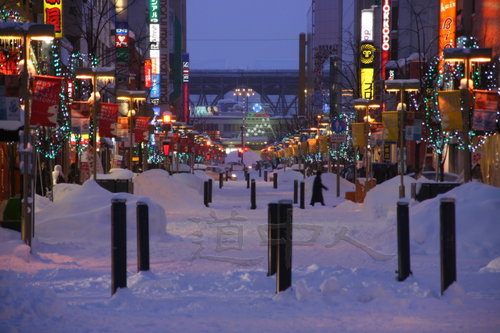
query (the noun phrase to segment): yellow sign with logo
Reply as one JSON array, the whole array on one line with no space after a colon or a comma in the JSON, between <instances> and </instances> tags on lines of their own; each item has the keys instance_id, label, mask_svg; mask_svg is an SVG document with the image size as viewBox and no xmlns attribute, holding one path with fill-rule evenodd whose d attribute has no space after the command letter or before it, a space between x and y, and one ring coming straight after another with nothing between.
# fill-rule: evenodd
<instances>
[{"instance_id":1,"label":"yellow sign with logo","mask_svg":"<svg viewBox=\"0 0 500 333\"><path fill-rule=\"evenodd\" d=\"M441 115L442 123L441 121L442 130L447 132L457 130L463 130L463 126L460 97L461 97L459 90L453 90L451 91L442 91L438 92L438 102Z\"/></svg>"},{"instance_id":2,"label":"yellow sign with logo","mask_svg":"<svg viewBox=\"0 0 500 333\"><path fill-rule=\"evenodd\" d=\"M54 25L55 38L63 38L63 15L62 4L63 0L43 0L44 8L44 24L50 24Z\"/></svg>"},{"instance_id":3,"label":"yellow sign with logo","mask_svg":"<svg viewBox=\"0 0 500 333\"><path fill-rule=\"evenodd\" d=\"M374 89L373 85L374 79L374 69L372 68L361 68L361 98L368 99L370 100L373 99L374 93Z\"/></svg>"},{"instance_id":4,"label":"yellow sign with logo","mask_svg":"<svg viewBox=\"0 0 500 333\"><path fill-rule=\"evenodd\" d=\"M398 124L398 111L384 111L386 112L382 112L382 117L384 132L384 142L397 142L399 137Z\"/></svg>"},{"instance_id":5,"label":"yellow sign with logo","mask_svg":"<svg viewBox=\"0 0 500 333\"><path fill-rule=\"evenodd\" d=\"M367 146L368 142L368 124L363 122L363 123L351 123L352 129L353 146L358 147L363 147Z\"/></svg>"}]
</instances>

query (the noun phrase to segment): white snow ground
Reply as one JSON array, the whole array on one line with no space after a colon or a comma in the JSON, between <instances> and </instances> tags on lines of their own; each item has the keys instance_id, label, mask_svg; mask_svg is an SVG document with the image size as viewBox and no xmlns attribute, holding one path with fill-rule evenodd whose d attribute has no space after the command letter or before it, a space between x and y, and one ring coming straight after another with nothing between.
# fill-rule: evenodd
<instances>
[{"instance_id":1,"label":"white snow ground","mask_svg":"<svg viewBox=\"0 0 500 333\"><path fill-rule=\"evenodd\" d=\"M134 179L135 195L109 193L90 180L82 186L58 184L54 203L37 196L36 229L31 254L17 232L0 228L0 332L380 332L500 332L500 189L477 183L467 183L444 195L456 199L457 235L457 281L441 296L440 289L439 222L439 197L422 203L412 202L410 207L412 276L403 282L397 282L396 206L399 178L392 179L369 192L365 204L357 204L336 198L335 175L323 173L323 181L330 191L324 192L326 207L307 205L303 211L296 204L293 213L293 287L279 295L275 295L275 277L267 277L267 247L266 242L267 204L272 201L292 198L293 179L302 180L302 175L290 170L279 175L279 189L274 189L253 171L252 176L257 179L257 210L250 210L249 192L244 181L226 182L221 190L214 181L214 197L209 209L203 206L202 185L204 179L190 174L171 176L160 170L149 170ZM127 198L128 287L111 296L110 200L114 197ZM137 200L146 201L150 208L151 271L138 273L136 256L135 205ZM311 178L306 178L306 204L310 197ZM342 179L342 195L354 187ZM405 184L412 182L412 178L405 178Z\"/></svg>"}]
</instances>

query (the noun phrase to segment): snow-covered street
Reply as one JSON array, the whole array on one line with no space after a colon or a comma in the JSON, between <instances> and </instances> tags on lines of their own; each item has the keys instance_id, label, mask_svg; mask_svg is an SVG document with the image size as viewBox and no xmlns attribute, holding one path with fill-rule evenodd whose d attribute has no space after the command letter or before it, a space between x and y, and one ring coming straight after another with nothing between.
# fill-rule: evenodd
<instances>
[{"instance_id":1,"label":"snow-covered street","mask_svg":"<svg viewBox=\"0 0 500 333\"><path fill-rule=\"evenodd\" d=\"M444 196L456 198L457 234L457 281L441 297L439 246L439 200L443 195L420 203L410 201L411 275L404 283L396 280L397 261L396 210L398 177L377 186L369 192L364 204L357 204L341 199L354 186L342 179L340 199L335 196L336 176L323 173L323 181L330 191L324 191L326 206L309 206L313 177L306 179L306 210L293 205L293 265L292 288L277 295L275 291L276 277L267 277L267 203L293 197L293 179L303 180L302 175L294 171L280 172L278 189L252 172L257 182L257 210L250 210L250 192L240 173L237 181L225 182L221 190L214 181L213 203L207 209L203 204L203 174L178 174L170 177L164 170L151 170L137 176L134 181L134 195L109 193L90 180L83 185L58 184L54 203L37 196L35 237L31 254L17 232L0 228L0 332L402 332L499 332L500 325L500 189L474 182L457 187ZM128 287L111 296L110 200L114 197L127 198ZM149 203L151 267L149 272L137 272L135 205L137 199ZM408 186L415 179L404 177Z\"/></svg>"}]
</instances>

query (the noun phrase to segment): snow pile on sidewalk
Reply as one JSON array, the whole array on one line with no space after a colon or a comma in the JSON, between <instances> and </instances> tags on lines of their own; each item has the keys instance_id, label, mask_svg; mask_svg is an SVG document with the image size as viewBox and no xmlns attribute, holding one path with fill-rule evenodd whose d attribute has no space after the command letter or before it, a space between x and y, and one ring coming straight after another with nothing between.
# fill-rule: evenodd
<instances>
[{"instance_id":1,"label":"snow pile on sidewalk","mask_svg":"<svg viewBox=\"0 0 500 333\"><path fill-rule=\"evenodd\" d=\"M165 170L157 169L153 169L142 173L134 178L134 195L150 197L149 198L160 205L169 213L201 207L203 204L203 198L199 191L186 184L188 183L193 184L193 178L198 176L192 175L178 176L179 179L168 174ZM188 177L192 180L187 181Z\"/></svg>"},{"instance_id":2,"label":"snow pile on sidewalk","mask_svg":"<svg viewBox=\"0 0 500 333\"><path fill-rule=\"evenodd\" d=\"M46 204L36 212L35 235L51 243L109 243L110 237L111 211L111 199L116 198L126 199L127 215L127 229L133 232L136 227L136 205L137 201L147 202L149 209L149 224L150 232L154 234L166 233L166 219L164 209L147 198L142 198L126 193L114 194L106 190L92 180L88 180L82 185L66 187L65 195L57 201Z\"/></svg>"},{"instance_id":3,"label":"snow pile on sidewalk","mask_svg":"<svg viewBox=\"0 0 500 333\"><path fill-rule=\"evenodd\" d=\"M457 256L468 257L483 257L494 258L500 255L500 188L494 187L476 182L469 182L453 189L432 199L415 204L410 207L410 215L411 237L414 242L413 247L415 251L432 255L439 254L440 230L440 199L444 197L455 198L456 236Z\"/></svg>"},{"instance_id":4,"label":"snow pile on sidewalk","mask_svg":"<svg viewBox=\"0 0 500 333\"><path fill-rule=\"evenodd\" d=\"M397 203L399 199L399 188L401 180L400 176L396 176L380 184L378 184L367 193L364 202L364 206L367 213L372 214L376 219L391 218L395 216L397 208ZM411 183L415 183L418 181L409 176L404 176L403 178L405 189L405 198L410 198Z\"/></svg>"}]
</instances>

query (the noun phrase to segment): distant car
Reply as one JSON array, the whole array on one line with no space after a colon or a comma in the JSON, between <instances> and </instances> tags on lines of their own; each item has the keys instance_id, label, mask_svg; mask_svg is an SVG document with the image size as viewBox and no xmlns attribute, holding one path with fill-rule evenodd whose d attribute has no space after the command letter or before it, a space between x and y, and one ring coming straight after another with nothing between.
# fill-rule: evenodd
<instances>
[{"instance_id":1,"label":"distant car","mask_svg":"<svg viewBox=\"0 0 500 333\"><path fill-rule=\"evenodd\" d=\"M206 170L208 166L205 164L201 164L195 163L193 166L193 170Z\"/></svg>"},{"instance_id":2,"label":"distant car","mask_svg":"<svg viewBox=\"0 0 500 333\"><path fill-rule=\"evenodd\" d=\"M222 173L225 180L225 177L226 171L224 167L218 166L207 166L207 167L204 171L206 174L214 180L219 180L219 175ZM232 180L237 180L237 176L234 172L230 172L229 175L229 179Z\"/></svg>"}]
</instances>

